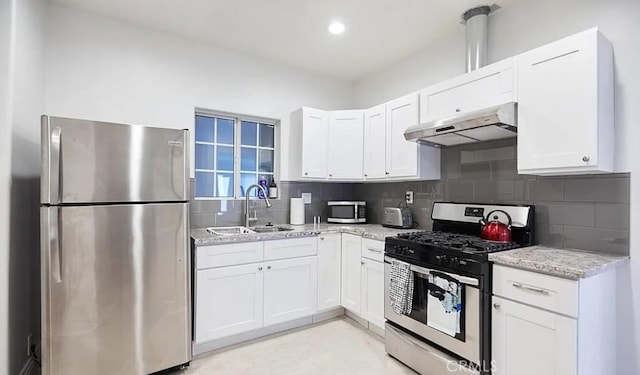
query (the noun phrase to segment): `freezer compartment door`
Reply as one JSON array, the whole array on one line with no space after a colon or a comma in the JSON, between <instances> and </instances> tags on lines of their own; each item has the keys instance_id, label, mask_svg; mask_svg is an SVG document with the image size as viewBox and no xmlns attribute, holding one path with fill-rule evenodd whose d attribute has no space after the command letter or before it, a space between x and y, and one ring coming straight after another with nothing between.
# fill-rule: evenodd
<instances>
[{"instance_id":1,"label":"freezer compartment door","mask_svg":"<svg viewBox=\"0 0 640 375\"><path fill-rule=\"evenodd\" d=\"M41 207L42 229L42 346L44 375L103 375L139 375L151 373L188 362L191 358L190 258L188 235L188 205L184 203L56 207Z\"/></svg>"},{"instance_id":2,"label":"freezer compartment door","mask_svg":"<svg viewBox=\"0 0 640 375\"><path fill-rule=\"evenodd\" d=\"M188 131L116 124L43 116L41 125L42 145L42 157L41 202L45 204L174 201L188 201Z\"/></svg>"}]
</instances>

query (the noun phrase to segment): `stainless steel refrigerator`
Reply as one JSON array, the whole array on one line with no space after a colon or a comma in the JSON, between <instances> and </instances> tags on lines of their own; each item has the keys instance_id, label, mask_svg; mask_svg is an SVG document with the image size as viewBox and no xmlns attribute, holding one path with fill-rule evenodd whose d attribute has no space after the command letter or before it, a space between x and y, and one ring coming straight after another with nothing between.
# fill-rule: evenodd
<instances>
[{"instance_id":1,"label":"stainless steel refrigerator","mask_svg":"<svg viewBox=\"0 0 640 375\"><path fill-rule=\"evenodd\" d=\"M44 375L147 374L188 363L191 359L191 315L188 195L188 131L125 125L42 116L41 229L42 366Z\"/></svg>"}]
</instances>

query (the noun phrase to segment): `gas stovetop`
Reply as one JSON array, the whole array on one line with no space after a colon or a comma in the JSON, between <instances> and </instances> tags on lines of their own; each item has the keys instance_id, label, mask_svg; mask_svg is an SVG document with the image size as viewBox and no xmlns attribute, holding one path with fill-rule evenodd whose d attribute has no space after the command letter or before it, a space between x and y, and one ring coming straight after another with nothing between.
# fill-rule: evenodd
<instances>
[{"instance_id":1,"label":"gas stovetop","mask_svg":"<svg viewBox=\"0 0 640 375\"><path fill-rule=\"evenodd\" d=\"M475 236L452 233L440 232L430 232L418 232L401 234L397 237L404 239L417 245L427 245L430 247L451 250L458 250L462 252L481 253L487 253L512 249L520 247L516 242L497 242L484 240L479 237Z\"/></svg>"}]
</instances>

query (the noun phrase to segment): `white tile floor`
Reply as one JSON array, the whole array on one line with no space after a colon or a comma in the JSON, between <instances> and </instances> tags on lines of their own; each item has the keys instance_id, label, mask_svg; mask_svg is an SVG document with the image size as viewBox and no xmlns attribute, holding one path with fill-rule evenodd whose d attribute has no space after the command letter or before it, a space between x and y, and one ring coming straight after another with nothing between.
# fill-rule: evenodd
<instances>
[{"instance_id":1,"label":"white tile floor","mask_svg":"<svg viewBox=\"0 0 640 375\"><path fill-rule=\"evenodd\" d=\"M385 353L383 340L362 328L348 318L343 318L300 329L239 345L210 354L205 354L194 358L189 369L178 375L242 375L246 374L275 375L283 375L288 374L305 375L309 374L336 375L415 374L414 372Z\"/></svg>"}]
</instances>

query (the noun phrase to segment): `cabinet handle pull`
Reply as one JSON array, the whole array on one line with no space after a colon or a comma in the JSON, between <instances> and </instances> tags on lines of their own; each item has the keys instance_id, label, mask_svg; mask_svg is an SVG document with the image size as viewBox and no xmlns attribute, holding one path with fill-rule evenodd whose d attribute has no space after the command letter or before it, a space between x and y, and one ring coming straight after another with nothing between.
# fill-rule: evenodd
<instances>
[{"instance_id":1,"label":"cabinet handle pull","mask_svg":"<svg viewBox=\"0 0 640 375\"><path fill-rule=\"evenodd\" d=\"M513 286L517 288L531 291L539 293L546 295L550 294L549 293L547 290L540 288L532 287L528 286L518 283L512 283Z\"/></svg>"},{"instance_id":2,"label":"cabinet handle pull","mask_svg":"<svg viewBox=\"0 0 640 375\"><path fill-rule=\"evenodd\" d=\"M304 174L305 176L308 175L308 172L305 172Z\"/></svg>"},{"instance_id":3,"label":"cabinet handle pull","mask_svg":"<svg viewBox=\"0 0 640 375\"><path fill-rule=\"evenodd\" d=\"M268 267L267 265L267 269L270 270L271 268L270 264Z\"/></svg>"},{"instance_id":4,"label":"cabinet handle pull","mask_svg":"<svg viewBox=\"0 0 640 375\"><path fill-rule=\"evenodd\" d=\"M588 156L583 156L582 161L584 162L588 162L590 161L590 157Z\"/></svg>"},{"instance_id":5,"label":"cabinet handle pull","mask_svg":"<svg viewBox=\"0 0 640 375\"><path fill-rule=\"evenodd\" d=\"M389 175L389 172L385 172L386 175Z\"/></svg>"},{"instance_id":6,"label":"cabinet handle pull","mask_svg":"<svg viewBox=\"0 0 640 375\"><path fill-rule=\"evenodd\" d=\"M458 113L462 111L461 110L460 108L456 108L456 110L454 110Z\"/></svg>"},{"instance_id":7,"label":"cabinet handle pull","mask_svg":"<svg viewBox=\"0 0 640 375\"><path fill-rule=\"evenodd\" d=\"M382 249L379 249L371 248L370 247L366 249L370 250L369 251L378 253L382 253Z\"/></svg>"},{"instance_id":8,"label":"cabinet handle pull","mask_svg":"<svg viewBox=\"0 0 640 375\"><path fill-rule=\"evenodd\" d=\"M325 238L324 237L320 237L320 240L324 240Z\"/></svg>"},{"instance_id":9,"label":"cabinet handle pull","mask_svg":"<svg viewBox=\"0 0 640 375\"><path fill-rule=\"evenodd\" d=\"M363 261L361 261L361 265L364 265L366 263Z\"/></svg>"},{"instance_id":10,"label":"cabinet handle pull","mask_svg":"<svg viewBox=\"0 0 640 375\"><path fill-rule=\"evenodd\" d=\"M263 267L258 267L258 271L262 271Z\"/></svg>"},{"instance_id":11,"label":"cabinet handle pull","mask_svg":"<svg viewBox=\"0 0 640 375\"><path fill-rule=\"evenodd\" d=\"M494 309L500 309L500 304L496 303L493 304Z\"/></svg>"}]
</instances>

